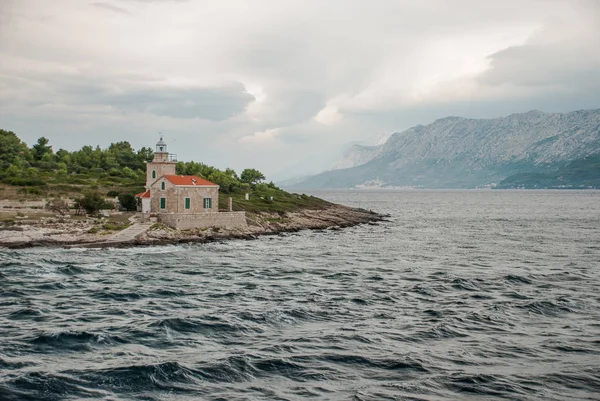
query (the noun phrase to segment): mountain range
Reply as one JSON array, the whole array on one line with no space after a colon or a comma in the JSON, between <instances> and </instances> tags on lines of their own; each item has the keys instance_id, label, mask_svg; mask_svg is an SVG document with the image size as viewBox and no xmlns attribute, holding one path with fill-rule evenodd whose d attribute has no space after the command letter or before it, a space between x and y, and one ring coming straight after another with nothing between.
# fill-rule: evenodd
<instances>
[{"instance_id":1,"label":"mountain range","mask_svg":"<svg viewBox=\"0 0 600 401\"><path fill-rule=\"evenodd\" d=\"M384 144L373 146L354 145L346 151L343 157L335 166L345 166L297 181L289 187L304 188L418 187L431 188L520 187L530 188L600 186L600 174L596 155L600 155L600 109L559 113L546 113L539 111L532 111L491 119L473 119L458 117L446 117L427 125L419 125L404 131L392 134ZM585 177L580 177L577 172L582 169ZM570 174L562 174L565 168Z\"/></svg>"}]
</instances>

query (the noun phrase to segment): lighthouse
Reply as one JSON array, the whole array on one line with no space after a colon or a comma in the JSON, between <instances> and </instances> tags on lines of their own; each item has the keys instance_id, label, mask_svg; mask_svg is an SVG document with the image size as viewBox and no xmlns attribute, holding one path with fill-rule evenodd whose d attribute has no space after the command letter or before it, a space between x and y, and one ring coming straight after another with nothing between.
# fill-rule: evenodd
<instances>
[{"instance_id":1,"label":"lighthouse","mask_svg":"<svg viewBox=\"0 0 600 401\"><path fill-rule=\"evenodd\" d=\"M154 157L152 161L147 163L146 185L146 189L150 189L150 186L159 178L165 175L176 175L176 167L177 159L176 155L168 153L167 146L163 139L162 134L159 140L156 144L156 148L154 153Z\"/></svg>"}]
</instances>

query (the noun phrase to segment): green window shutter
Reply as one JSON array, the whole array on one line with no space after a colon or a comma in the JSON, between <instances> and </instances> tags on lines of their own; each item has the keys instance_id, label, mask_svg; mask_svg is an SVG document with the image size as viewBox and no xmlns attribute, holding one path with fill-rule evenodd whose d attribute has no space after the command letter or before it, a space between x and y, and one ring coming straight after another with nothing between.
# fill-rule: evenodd
<instances>
[{"instance_id":1,"label":"green window shutter","mask_svg":"<svg viewBox=\"0 0 600 401\"><path fill-rule=\"evenodd\" d=\"M190 198L185 198L185 209L190 209L191 205L191 201Z\"/></svg>"},{"instance_id":2,"label":"green window shutter","mask_svg":"<svg viewBox=\"0 0 600 401\"><path fill-rule=\"evenodd\" d=\"M212 208L212 198L204 198L204 207L205 209L209 209Z\"/></svg>"},{"instance_id":3,"label":"green window shutter","mask_svg":"<svg viewBox=\"0 0 600 401\"><path fill-rule=\"evenodd\" d=\"M156 172L154 169L152 172L152 178L155 179L156 177Z\"/></svg>"},{"instance_id":4,"label":"green window shutter","mask_svg":"<svg viewBox=\"0 0 600 401\"><path fill-rule=\"evenodd\" d=\"M161 190L165 190L165 182L162 182L161 185Z\"/></svg>"},{"instance_id":5,"label":"green window shutter","mask_svg":"<svg viewBox=\"0 0 600 401\"><path fill-rule=\"evenodd\" d=\"M160 198L160 208L162 209L166 209L166 198Z\"/></svg>"}]
</instances>

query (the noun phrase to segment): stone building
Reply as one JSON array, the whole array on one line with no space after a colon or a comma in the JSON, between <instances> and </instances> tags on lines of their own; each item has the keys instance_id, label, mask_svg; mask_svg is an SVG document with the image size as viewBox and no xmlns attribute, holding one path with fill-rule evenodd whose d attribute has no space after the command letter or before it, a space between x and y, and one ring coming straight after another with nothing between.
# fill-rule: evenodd
<instances>
[{"instance_id":1,"label":"stone building","mask_svg":"<svg viewBox=\"0 0 600 401\"><path fill-rule=\"evenodd\" d=\"M158 220L175 228L201 228L215 226L232 228L246 225L245 212L231 212L231 205L229 212L219 212L219 185L194 175L176 175L177 156L173 154L168 153L167 146L162 137L157 144L153 160L147 163L146 170L146 191L135 195L139 200L139 209L143 216L156 215Z\"/></svg>"},{"instance_id":2,"label":"stone building","mask_svg":"<svg viewBox=\"0 0 600 401\"><path fill-rule=\"evenodd\" d=\"M218 212L218 206L219 186L211 182L196 176L163 175L150 185L150 210L162 213L183 213L188 214Z\"/></svg>"}]
</instances>

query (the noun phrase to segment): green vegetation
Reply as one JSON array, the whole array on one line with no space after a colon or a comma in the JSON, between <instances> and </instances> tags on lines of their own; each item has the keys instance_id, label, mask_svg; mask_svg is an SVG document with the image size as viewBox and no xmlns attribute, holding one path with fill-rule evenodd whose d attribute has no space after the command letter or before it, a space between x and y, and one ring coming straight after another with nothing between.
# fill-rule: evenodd
<instances>
[{"instance_id":1,"label":"green vegetation","mask_svg":"<svg viewBox=\"0 0 600 401\"><path fill-rule=\"evenodd\" d=\"M135 198L134 194L124 194L122 195L118 195L119 205L120 203L121 207L128 211L136 211L137 207L137 201Z\"/></svg>"},{"instance_id":2,"label":"green vegetation","mask_svg":"<svg viewBox=\"0 0 600 401\"><path fill-rule=\"evenodd\" d=\"M302 194L289 193L280 189L273 184L260 183L253 186L251 191L248 191L249 195L249 200L245 200L245 192L237 192L231 193L226 196L219 196L219 210L227 210L228 197L232 197L233 201L233 211L262 212L281 213L297 211L303 209L322 209L331 204L319 198Z\"/></svg>"},{"instance_id":3,"label":"green vegetation","mask_svg":"<svg viewBox=\"0 0 600 401\"><path fill-rule=\"evenodd\" d=\"M103 209L107 209L112 208L112 205L107 204L103 195L96 191L86 191L83 197L76 199L76 203L78 203L87 213L92 215Z\"/></svg>"},{"instance_id":4,"label":"green vegetation","mask_svg":"<svg viewBox=\"0 0 600 401\"><path fill-rule=\"evenodd\" d=\"M97 190L104 194L110 191L118 193L133 193L143 190L145 182L145 162L151 159L153 155L152 150L144 147L136 152L128 142L112 143L106 150L99 147L85 146L79 150L71 152L63 149L54 152L48 138L42 137L30 148L13 132L0 129L0 179L3 183L15 186L28 187L27 194L40 196L56 194L69 196L89 190Z\"/></svg>"},{"instance_id":5,"label":"green vegetation","mask_svg":"<svg viewBox=\"0 0 600 401\"><path fill-rule=\"evenodd\" d=\"M529 189L538 188L569 188L573 189L588 188L600 188L600 153L572 161L567 164L546 172L536 173L521 173L512 175L502 181L496 188L525 188Z\"/></svg>"},{"instance_id":6,"label":"green vegetation","mask_svg":"<svg viewBox=\"0 0 600 401\"><path fill-rule=\"evenodd\" d=\"M246 169L241 173L240 180L243 182L249 184L256 184L264 180L265 180L265 176L259 171L255 169Z\"/></svg>"},{"instance_id":7,"label":"green vegetation","mask_svg":"<svg viewBox=\"0 0 600 401\"><path fill-rule=\"evenodd\" d=\"M133 194L144 191L146 176L146 168L145 163L153 159L153 150L145 147L135 151L128 142L111 143L108 148L85 146L79 150L71 152L63 149L54 152L49 140L43 136L30 148L13 132L0 129L0 182L8 184L8 188L20 188L17 196L38 198L69 197L78 201L87 212L92 214L108 206L104 200L106 196L118 198L121 205L127 210L136 210L137 202ZM283 213L307 208L318 209L326 207L329 203L316 197L288 193L275 186L272 182L264 183L265 176L257 169L246 169L238 176L236 172L229 168L223 170L201 163L192 161L176 163L176 173L183 175L195 175L220 185L219 209L223 211L228 210L228 197L233 197L233 207L235 211ZM54 205L57 212L62 211L62 205L58 203ZM10 192L3 189L3 195L7 196ZM249 194L249 200L245 200L245 194Z\"/></svg>"},{"instance_id":8,"label":"green vegetation","mask_svg":"<svg viewBox=\"0 0 600 401\"><path fill-rule=\"evenodd\" d=\"M102 225L102 229L112 231L119 231L124 229L130 226L132 224L128 222L119 223L117 222L108 222L103 224Z\"/></svg>"}]
</instances>

